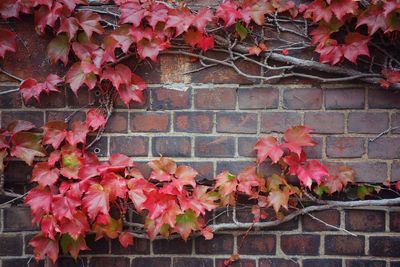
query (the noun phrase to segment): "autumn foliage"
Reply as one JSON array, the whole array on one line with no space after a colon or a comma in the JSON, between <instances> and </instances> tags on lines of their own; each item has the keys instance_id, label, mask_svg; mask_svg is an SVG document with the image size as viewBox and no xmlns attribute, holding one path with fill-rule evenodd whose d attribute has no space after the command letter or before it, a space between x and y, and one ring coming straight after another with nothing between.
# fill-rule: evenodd
<instances>
[{"instance_id":1,"label":"autumn foliage","mask_svg":"<svg viewBox=\"0 0 400 267\"><path fill-rule=\"evenodd\" d=\"M102 162L86 148L88 135L103 130L108 119L100 108L87 111L86 121L73 122L70 128L65 121L50 121L42 127L43 135L31 131L36 126L27 121L16 121L0 132L0 173L4 172L4 161L10 155L33 165L32 181L36 186L27 194L26 203L31 207L34 223L40 224L41 232L30 241L38 260L48 256L55 263L60 250L76 258L81 250L89 249L84 239L88 233L95 232L96 239L105 238L118 239L123 247L133 244L135 235L125 230L124 225L128 208L145 217L144 234L153 239L160 235L166 237L177 234L186 240L192 232L199 232L207 239L212 238L212 231L204 217L206 213L227 205L235 205L240 194L255 202L252 208L255 222L266 219L265 207L273 207L277 218L283 218L285 210L295 206L304 189L313 190L318 195L336 193L355 181L352 169L342 167L332 176L323 164L315 160L308 160L304 148L316 145L309 133L313 130L303 126L295 126L285 132L281 142L274 136L263 137L255 145L257 164L235 174L225 171L216 176L214 185L201 185L196 182L197 171L188 166L179 166L171 159L163 157L148 163L152 171L149 177L144 177L130 157L119 154L112 155L107 162ZM128 106L130 102L143 102L146 83L123 62L127 57L133 57L140 61L148 58L155 61L161 52L170 48L173 40L179 38L194 51L205 52L215 47L217 41L212 32L218 27L231 31L235 39L244 40L253 25L264 26L266 16L279 14L308 19L312 24L311 41L320 57L320 62L334 65L348 61L357 64L361 58L370 56L370 46L377 35L389 38L400 31L400 3L395 0L371 1L367 5L355 0L315 0L308 4L296 6L293 1L263 0L225 1L215 8L202 8L196 12L179 3L138 0L114 0L115 10L103 12L84 8L89 4L84 0L1 0L0 15L5 20L18 18L23 14L33 15L36 32L40 35L51 34L53 38L48 45L47 52L52 64L62 63L68 71L62 76L51 74L43 81L30 78L21 82L19 89L25 102L33 98L40 102L40 95L59 90L59 86L66 85L77 95L78 90L99 88L103 95L118 97ZM16 52L16 33L1 25L0 30L0 58L11 52ZM399 69L385 67L380 70L382 75L381 85L386 88L400 82ZM266 161L278 166L282 172L267 177L261 177L258 166ZM258 56L269 51L268 43L260 42L248 46L248 54ZM106 16L118 17L118 24L112 24ZM290 56L289 50L285 47L281 52L283 56ZM299 183L288 183L289 178L296 178Z\"/></svg>"}]
</instances>

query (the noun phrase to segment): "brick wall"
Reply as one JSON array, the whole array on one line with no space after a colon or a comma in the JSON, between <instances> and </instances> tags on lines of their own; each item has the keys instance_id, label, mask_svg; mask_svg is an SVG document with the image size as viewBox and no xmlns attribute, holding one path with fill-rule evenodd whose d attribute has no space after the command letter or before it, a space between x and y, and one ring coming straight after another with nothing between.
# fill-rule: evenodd
<instances>
[{"instance_id":1,"label":"brick wall","mask_svg":"<svg viewBox=\"0 0 400 267\"><path fill-rule=\"evenodd\" d=\"M250 164L254 164L254 153L251 148L259 136L273 133L279 136L288 127L299 124L304 124L317 130L314 135L319 144L308 151L310 156L321 160L331 167L346 164L354 168L359 182L380 183L387 179L400 180L400 130L394 130L373 142L368 141L388 128L400 126L400 95L359 84L321 85L305 80L288 79L275 84L265 85L256 80L247 80L226 67L215 67L188 75L180 74L200 66L189 58L181 56L161 56L158 64L145 62L135 71L150 84L145 105L132 104L128 109L119 101L103 137L93 149L101 158L117 152L133 156L136 162L143 163L162 154L194 167L200 172L199 179L212 179L216 173L226 169L236 172ZM326 222L347 229L358 236L352 236L329 228L307 216L276 228L254 231L242 242L243 232L225 232L218 235L211 241L205 241L201 238L184 242L180 240L151 242L137 239L132 249L124 250L115 242L88 240L91 251L83 253L76 264L69 259L61 259L58 266L222 266L224 260L237 250L242 256L236 266L400 266L400 210L396 208L371 208L367 210L332 210L313 214ZM33 103L23 104L18 93L0 95L0 119L3 127L13 120L20 119L28 120L40 126L48 120L62 119L75 112L73 119L83 119L86 105L97 101L96 91L89 92L81 90L77 99L68 90L42 98L41 104ZM0 209L0 267L34 265L34 260L30 260L32 252L26 243L36 230L30 223L29 209L20 206ZM48 41L33 35L31 22L24 21L14 25L16 30L21 31L20 38L26 41L27 50L22 45L17 56L8 56L3 63L5 69L24 78L30 77L43 78L50 71L64 73L61 66L51 67L41 52ZM6 170L6 187L21 193L29 189L30 167L13 160ZM4 76L0 76L0 92L18 86ZM188 91L165 90L165 84L184 83L188 86ZM257 75L263 71L257 66L243 61L239 66ZM238 215L240 221L250 221L250 211L243 211ZM273 170L266 164L261 171L268 176ZM232 216L218 217L218 222L230 221ZM146 175L150 170L142 163L141 168Z\"/></svg>"}]
</instances>

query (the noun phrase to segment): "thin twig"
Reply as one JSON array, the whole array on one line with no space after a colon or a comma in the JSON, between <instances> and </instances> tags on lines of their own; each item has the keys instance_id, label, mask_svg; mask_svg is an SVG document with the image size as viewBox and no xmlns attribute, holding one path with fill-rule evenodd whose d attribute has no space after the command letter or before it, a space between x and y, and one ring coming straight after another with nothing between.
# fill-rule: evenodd
<instances>
[{"instance_id":1,"label":"thin twig","mask_svg":"<svg viewBox=\"0 0 400 267\"><path fill-rule=\"evenodd\" d=\"M386 135L387 134L393 130L399 129L400 127L400 126L393 126L395 127L390 127L383 131L373 138L369 139L370 142L374 142L375 141L384 135Z\"/></svg>"},{"instance_id":2,"label":"thin twig","mask_svg":"<svg viewBox=\"0 0 400 267\"><path fill-rule=\"evenodd\" d=\"M21 78L13 74L12 74L5 70L1 68L0 67L0 72L20 82L22 82L25 80Z\"/></svg>"},{"instance_id":3,"label":"thin twig","mask_svg":"<svg viewBox=\"0 0 400 267\"><path fill-rule=\"evenodd\" d=\"M28 193L26 193L22 195L20 195L8 192L4 192L3 195L8 196L13 196L14 198L6 202L0 204L0 208L2 208L7 207L5 206L16 201L25 197Z\"/></svg>"}]
</instances>

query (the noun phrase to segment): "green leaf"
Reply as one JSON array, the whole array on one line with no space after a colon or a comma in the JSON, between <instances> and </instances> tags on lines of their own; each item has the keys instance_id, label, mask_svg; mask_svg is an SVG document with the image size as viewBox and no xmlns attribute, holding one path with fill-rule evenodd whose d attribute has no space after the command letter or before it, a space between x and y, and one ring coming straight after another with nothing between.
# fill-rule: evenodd
<instances>
[{"instance_id":1,"label":"green leaf","mask_svg":"<svg viewBox=\"0 0 400 267\"><path fill-rule=\"evenodd\" d=\"M369 195L374 191L374 187L362 185L357 188L357 196L361 199L365 199L365 197Z\"/></svg>"},{"instance_id":2,"label":"green leaf","mask_svg":"<svg viewBox=\"0 0 400 267\"><path fill-rule=\"evenodd\" d=\"M61 236L60 242L62 250L64 254L70 253L71 256L76 260L78 256L80 250L88 250L88 248L86 245L85 239L81 236L79 236L76 240L71 237L70 235L66 234L65 234Z\"/></svg>"},{"instance_id":3,"label":"green leaf","mask_svg":"<svg viewBox=\"0 0 400 267\"><path fill-rule=\"evenodd\" d=\"M321 185L321 186L316 187L314 190L315 193L320 197L324 195L324 194L328 194L329 192L329 188L326 186Z\"/></svg>"},{"instance_id":4,"label":"green leaf","mask_svg":"<svg viewBox=\"0 0 400 267\"><path fill-rule=\"evenodd\" d=\"M245 39L247 37L248 31L246 27L244 26L239 22L237 22L235 28L237 33L239 34L241 41Z\"/></svg>"},{"instance_id":5,"label":"green leaf","mask_svg":"<svg viewBox=\"0 0 400 267\"><path fill-rule=\"evenodd\" d=\"M176 224L175 229L182 237L185 241L186 241L190 234L192 230L195 231L200 229L199 222L198 224L197 217L194 211L190 209L187 209L184 214L177 215L176 218Z\"/></svg>"}]
</instances>

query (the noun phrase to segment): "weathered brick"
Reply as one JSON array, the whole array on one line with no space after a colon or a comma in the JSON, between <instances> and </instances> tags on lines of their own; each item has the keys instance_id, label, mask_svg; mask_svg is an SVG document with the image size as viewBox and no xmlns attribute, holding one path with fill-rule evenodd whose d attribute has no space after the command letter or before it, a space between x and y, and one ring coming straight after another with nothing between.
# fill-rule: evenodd
<instances>
[{"instance_id":1,"label":"weathered brick","mask_svg":"<svg viewBox=\"0 0 400 267\"><path fill-rule=\"evenodd\" d=\"M32 220L31 211L29 207L13 207L11 208L5 208L3 211L3 223L4 223L3 227L3 231L6 232L33 231L38 229L39 228L32 224Z\"/></svg>"},{"instance_id":2,"label":"weathered brick","mask_svg":"<svg viewBox=\"0 0 400 267\"><path fill-rule=\"evenodd\" d=\"M195 243L195 250L197 254L232 254L233 252L233 248L234 238L232 235L226 234L216 234L213 239L209 240L206 240L202 237L196 238Z\"/></svg>"},{"instance_id":3,"label":"weathered brick","mask_svg":"<svg viewBox=\"0 0 400 267\"><path fill-rule=\"evenodd\" d=\"M305 126L309 127L314 129L316 133L321 133L325 134L334 133L344 133L344 114L335 112L328 112L324 113L320 112L309 112L305 114L305 120L304 122Z\"/></svg>"},{"instance_id":4,"label":"weathered brick","mask_svg":"<svg viewBox=\"0 0 400 267\"><path fill-rule=\"evenodd\" d=\"M341 89L325 89L325 105L326 109L363 109L365 105L365 89L345 89L339 88Z\"/></svg>"},{"instance_id":5,"label":"weathered brick","mask_svg":"<svg viewBox=\"0 0 400 267\"><path fill-rule=\"evenodd\" d=\"M204 258L184 257L175 257L173 260L173 267L189 267L208 266L213 266L213 259Z\"/></svg>"},{"instance_id":6,"label":"weathered brick","mask_svg":"<svg viewBox=\"0 0 400 267\"><path fill-rule=\"evenodd\" d=\"M354 259L350 260L346 260L345 262L345 266L348 267L384 267L386 266L386 262L385 261L377 260L367 260L357 259Z\"/></svg>"},{"instance_id":7,"label":"weathered brick","mask_svg":"<svg viewBox=\"0 0 400 267\"><path fill-rule=\"evenodd\" d=\"M70 126L73 122L78 121L85 121L86 117L86 116L85 112L65 111L46 111L45 114L45 121L47 122L55 120L61 120L63 121L68 118Z\"/></svg>"},{"instance_id":8,"label":"weathered brick","mask_svg":"<svg viewBox=\"0 0 400 267\"><path fill-rule=\"evenodd\" d=\"M254 161L252 161L248 160L250 161L218 161L217 164L216 169L216 173L217 175L222 172L224 171L228 171L234 174L236 174L242 171L248 166L253 166L255 165Z\"/></svg>"},{"instance_id":9,"label":"weathered brick","mask_svg":"<svg viewBox=\"0 0 400 267\"><path fill-rule=\"evenodd\" d=\"M285 109L303 109L308 110L321 109L322 105L323 93L321 89L313 88L302 88L300 89L288 89L284 90L283 95L283 105Z\"/></svg>"},{"instance_id":10,"label":"weathered brick","mask_svg":"<svg viewBox=\"0 0 400 267\"><path fill-rule=\"evenodd\" d=\"M388 114L384 112L350 112L348 118L348 131L351 133L379 133L387 129L389 125Z\"/></svg>"},{"instance_id":11,"label":"weathered brick","mask_svg":"<svg viewBox=\"0 0 400 267\"><path fill-rule=\"evenodd\" d=\"M235 151L234 138L230 137L195 137L195 155L199 157L234 157Z\"/></svg>"},{"instance_id":12,"label":"weathered brick","mask_svg":"<svg viewBox=\"0 0 400 267\"><path fill-rule=\"evenodd\" d=\"M153 98L152 107L153 110L159 110L180 109L185 109L190 108L191 104L191 90L185 91L172 90L168 89L157 88L152 90L152 100Z\"/></svg>"},{"instance_id":13,"label":"weathered brick","mask_svg":"<svg viewBox=\"0 0 400 267\"><path fill-rule=\"evenodd\" d=\"M180 164L179 162L178 166L182 165L186 165L190 166L195 169L198 173L198 175L196 178L197 181L208 180L213 180L214 178L214 166L213 162L187 162Z\"/></svg>"},{"instance_id":14,"label":"weathered brick","mask_svg":"<svg viewBox=\"0 0 400 267\"><path fill-rule=\"evenodd\" d=\"M241 256L240 259L236 261L229 264L230 267L256 267L256 260L250 259L243 259ZM224 262L227 259L216 259L215 267L225 267Z\"/></svg>"},{"instance_id":15,"label":"weathered brick","mask_svg":"<svg viewBox=\"0 0 400 267\"><path fill-rule=\"evenodd\" d=\"M261 132L265 133L278 132L283 132L289 127L301 124L301 114L297 112L265 112L261 113Z\"/></svg>"},{"instance_id":16,"label":"weathered brick","mask_svg":"<svg viewBox=\"0 0 400 267\"><path fill-rule=\"evenodd\" d=\"M391 181L396 181L400 180L400 161L393 161L391 168Z\"/></svg>"},{"instance_id":17,"label":"weathered brick","mask_svg":"<svg viewBox=\"0 0 400 267\"><path fill-rule=\"evenodd\" d=\"M32 123L37 127L42 127L44 123L44 116L43 112L39 111L3 111L1 114L1 122L2 128L6 128L8 124L9 124L14 121L19 120L23 120L28 121Z\"/></svg>"},{"instance_id":18,"label":"weathered brick","mask_svg":"<svg viewBox=\"0 0 400 267\"><path fill-rule=\"evenodd\" d=\"M130 262L129 258L125 257L94 257L90 259L90 262L89 267L102 267L117 266L126 267L130 266Z\"/></svg>"},{"instance_id":19,"label":"weathered brick","mask_svg":"<svg viewBox=\"0 0 400 267\"><path fill-rule=\"evenodd\" d=\"M380 231L385 231L385 212L377 210L346 210L345 215L346 229L353 231L371 232Z\"/></svg>"},{"instance_id":20,"label":"weathered brick","mask_svg":"<svg viewBox=\"0 0 400 267\"><path fill-rule=\"evenodd\" d=\"M1 246L0 252L0 256L18 256L22 255L23 244L22 235L20 234L0 234L0 248Z\"/></svg>"},{"instance_id":21,"label":"weathered brick","mask_svg":"<svg viewBox=\"0 0 400 267\"><path fill-rule=\"evenodd\" d=\"M240 156L250 157L254 157L256 156L256 152L253 148L256 143L258 139L254 137L239 137L238 140L238 152Z\"/></svg>"},{"instance_id":22,"label":"weathered brick","mask_svg":"<svg viewBox=\"0 0 400 267\"><path fill-rule=\"evenodd\" d=\"M0 107L3 108L21 108L22 106L22 102L21 93L18 91L14 92L1 95L0 100ZM0 86L0 92L4 92L9 90L18 89L18 87L16 86Z\"/></svg>"},{"instance_id":23,"label":"weathered brick","mask_svg":"<svg viewBox=\"0 0 400 267\"><path fill-rule=\"evenodd\" d=\"M86 241L87 246L91 249L89 250L85 250L80 252L81 255L89 255L104 254L108 254L109 252L109 240L104 238L103 238L99 240L95 241L95 235L91 234L92 235L87 235L85 239Z\"/></svg>"},{"instance_id":24,"label":"weathered brick","mask_svg":"<svg viewBox=\"0 0 400 267\"><path fill-rule=\"evenodd\" d=\"M140 136L111 136L110 139L110 154L120 153L124 154L128 156L146 156L148 155L149 139L148 137Z\"/></svg>"},{"instance_id":25,"label":"weathered brick","mask_svg":"<svg viewBox=\"0 0 400 267\"><path fill-rule=\"evenodd\" d=\"M195 108L200 109L215 109L224 110L235 109L236 105L236 89L232 88L217 88L213 89L197 89L194 93L194 102Z\"/></svg>"},{"instance_id":26,"label":"weathered brick","mask_svg":"<svg viewBox=\"0 0 400 267\"><path fill-rule=\"evenodd\" d=\"M170 118L169 114L164 112L130 112L130 131L135 132L167 132L170 128L169 124Z\"/></svg>"},{"instance_id":27,"label":"weathered brick","mask_svg":"<svg viewBox=\"0 0 400 267\"><path fill-rule=\"evenodd\" d=\"M161 156L159 155L174 157L191 157L191 137L180 136L178 137L153 137L152 142L152 152L153 156Z\"/></svg>"},{"instance_id":28,"label":"weathered brick","mask_svg":"<svg viewBox=\"0 0 400 267\"><path fill-rule=\"evenodd\" d=\"M365 241L364 237L358 236L357 237L348 235L329 235L325 237L325 254L330 255L364 255L364 247Z\"/></svg>"},{"instance_id":29,"label":"weathered brick","mask_svg":"<svg viewBox=\"0 0 400 267\"><path fill-rule=\"evenodd\" d=\"M380 88L376 88L378 89L370 89L368 93L368 104L369 108L380 108L387 109L396 108L400 108L400 94L396 91L391 91L383 90Z\"/></svg>"},{"instance_id":30,"label":"weathered brick","mask_svg":"<svg viewBox=\"0 0 400 267\"><path fill-rule=\"evenodd\" d=\"M308 158L314 159L318 159L322 158L323 143L323 139L321 137L317 137L313 136L312 137L317 144L315 146L309 147L304 147L303 149L306 154Z\"/></svg>"},{"instance_id":31,"label":"weathered brick","mask_svg":"<svg viewBox=\"0 0 400 267\"><path fill-rule=\"evenodd\" d=\"M159 254L191 254L192 250L192 240L188 240L186 243L183 239L172 239L170 240L154 240L152 244L154 253Z\"/></svg>"},{"instance_id":32,"label":"weathered brick","mask_svg":"<svg viewBox=\"0 0 400 267\"><path fill-rule=\"evenodd\" d=\"M288 260L290 259L271 258L267 258L265 259L260 259L259 262L259 266L262 267L296 267L300 266L296 259Z\"/></svg>"},{"instance_id":33,"label":"weathered brick","mask_svg":"<svg viewBox=\"0 0 400 267\"><path fill-rule=\"evenodd\" d=\"M326 225L313 218L309 216L303 216L302 219L302 225L303 231L309 232L330 231L336 231L334 228L326 226ZM335 210L328 210L324 211L320 211L311 213L311 214L324 222L325 222L331 225L338 227L340 226L340 215L339 211Z\"/></svg>"},{"instance_id":34,"label":"weathered brick","mask_svg":"<svg viewBox=\"0 0 400 267\"><path fill-rule=\"evenodd\" d=\"M28 166L25 162L17 161L9 161L7 167L6 169L5 167L5 182L8 183L25 183L30 180L32 169L32 167Z\"/></svg>"},{"instance_id":35,"label":"weathered brick","mask_svg":"<svg viewBox=\"0 0 400 267\"><path fill-rule=\"evenodd\" d=\"M373 142L369 142L368 149L368 154L369 158L382 159L389 159L400 158L400 137L382 137L377 139Z\"/></svg>"},{"instance_id":36,"label":"weathered brick","mask_svg":"<svg viewBox=\"0 0 400 267\"><path fill-rule=\"evenodd\" d=\"M150 109L150 89L148 89L144 91L144 99L143 103L132 101L129 104L129 106L126 106L124 102L122 101L120 97L117 97L114 101L114 108L123 109L146 109L146 110Z\"/></svg>"},{"instance_id":37,"label":"weathered brick","mask_svg":"<svg viewBox=\"0 0 400 267\"><path fill-rule=\"evenodd\" d=\"M113 112L108 121L105 130L105 132L114 133L126 133L128 130L128 113L126 112Z\"/></svg>"},{"instance_id":38,"label":"weathered brick","mask_svg":"<svg viewBox=\"0 0 400 267\"><path fill-rule=\"evenodd\" d=\"M400 243L400 237L396 236L371 236L369 239L369 254L373 256L390 257L400 257L400 249L399 251Z\"/></svg>"},{"instance_id":39,"label":"weathered brick","mask_svg":"<svg viewBox=\"0 0 400 267\"><path fill-rule=\"evenodd\" d=\"M162 257L158 257L156 256L154 257L148 257L144 258L138 257L133 259L131 265L133 267L138 267L143 266L150 267L169 266L171 265L171 258Z\"/></svg>"},{"instance_id":40,"label":"weathered brick","mask_svg":"<svg viewBox=\"0 0 400 267\"><path fill-rule=\"evenodd\" d=\"M88 149L88 151L93 152L97 155L97 156L102 157L108 156L108 140L107 136L101 136L99 140L95 142L93 146ZM95 138L95 136L93 135L91 135L87 137L87 144L90 144Z\"/></svg>"},{"instance_id":41,"label":"weathered brick","mask_svg":"<svg viewBox=\"0 0 400 267\"><path fill-rule=\"evenodd\" d=\"M345 165L347 165L354 169L354 170L356 174L356 181L358 182L375 183L382 183L385 179L389 178L387 176L387 163L385 162L361 161L363 162L350 162Z\"/></svg>"},{"instance_id":42,"label":"weathered brick","mask_svg":"<svg viewBox=\"0 0 400 267\"><path fill-rule=\"evenodd\" d=\"M317 235L305 235L296 234L292 235L281 235L281 249L285 254L290 255L318 255L319 251L320 237Z\"/></svg>"},{"instance_id":43,"label":"weathered brick","mask_svg":"<svg viewBox=\"0 0 400 267\"><path fill-rule=\"evenodd\" d=\"M269 235L259 234L261 235L256 235L238 236L237 239L239 244L242 244L240 248L239 249L239 254L242 255L274 255L276 251L276 236L274 235Z\"/></svg>"},{"instance_id":44,"label":"weathered brick","mask_svg":"<svg viewBox=\"0 0 400 267\"><path fill-rule=\"evenodd\" d=\"M303 267L313 267L317 266L332 267L341 267L342 265L342 260L340 259L329 259L323 258L325 259L304 259L303 262Z\"/></svg>"},{"instance_id":45,"label":"weathered brick","mask_svg":"<svg viewBox=\"0 0 400 267\"><path fill-rule=\"evenodd\" d=\"M81 108L92 104L96 104L96 106L99 102L100 91L96 90L88 91L90 90L84 89L80 89L82 90L78 90L78 92L76 96L71 90L67 90L66 93L67 102L67 106L71 108Z\"/></svg>"},{"instance_id":46,"label":"weathered brick","mask_svg":"<svg viewBox=\"0 0 400 267\"><path fill-rule=\"evenodd\" d=\"M174 115L174 131L177 132L203 133L211 133L213 126L213 112L176 112Z\"/></svg>"},{"instance_id":47,"label":"weathered brick","mask_svg":"<svg viewBox=\"0 0 400 267\"><path fill-rule=\"evenodd\" d=\"M134 240L133 245L132 245L127 248L122 247L119 241L117 240L112 240L111 243L111 254L121 255L123 254L128 255L140 255L149 254L150 252L150 240L138 238Z\"/></svg>"},{"instance_id":48,"label":"weathered brick","mask_svg":"<svg viewBox=\"0 0 400 267\"><path fill-rule=\"evenodd\" d=\"M326 153L328 157L333 158L350 158L361 157L365 152L364 141L365 139L361 137L334 137L328 136L326 146Z\"/></svg>"},{"instance_id":49,"label":"weathered brick","mask_svg":"<svg viewBox=\"0 0 400 267\"><path fill-rule=\"evenodd\" d=\"M55 92L53 91L48 94L41 94L40 97L40 102L35 99L31 98L25 105L29 107L44 108L62 108L66 106L66 99L64 90L59 91L61 92Z\"/></svg>"},{"instance_id":50,"label":"weathered brick","mask_svg":"<svg viewBox=\"0 0 400 267\"><path fill-rule=\"evenodd\" d=\"M278 107L279 93L278 89L266 88L242 88L238 90L238 101L240 109L272 109Z\"/></svg>"},{"instance_id":51,"label":"weathered brick","mask_svg":"<svg viewBox=\"0 0 400 267\"><path fill-rule=\"evenodd\" d=\"M391 231L400 232L400 212L398 211L393 211L389 213L390 215L390 229Z\"/></svg>"},{"instance_id":52,"label":"weathered brick","mask_svg":"<svg viewBox=\"0 0 400 267\"><path fill-rule=\"evenodd\" d=\"M391 127L394 128L396 128L391 131L391 133L394 133L399 134L400 132L400 112L396 112L392 114L391 119Z\"/></svg>"},{"instance_id":53,"label":"weathered brick","mask_svg":"<svg viewBox=\"0 0 400 267\"><path fill-rule=\"evenodd\" d=\"M217 132L230 133L257 133L257 113L250 113L228 112L218 112L216 118L216 128Z\"/></svg>"}]
</instances>

